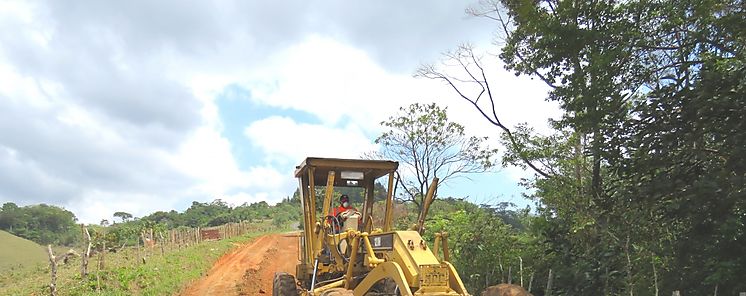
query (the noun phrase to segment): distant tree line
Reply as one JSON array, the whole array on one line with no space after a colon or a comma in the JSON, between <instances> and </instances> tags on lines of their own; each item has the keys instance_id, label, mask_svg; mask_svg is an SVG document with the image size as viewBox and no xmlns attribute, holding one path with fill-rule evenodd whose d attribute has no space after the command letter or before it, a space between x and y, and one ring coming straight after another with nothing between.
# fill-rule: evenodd
<instances>
[{"instance_id":1,"label":"distant tree line","mask_svg":"<svg viewBox=\"0 0 746 296\"><path fill-rule=\"evenodd\" d=\"M22 237L41 244L70 245L76 241L79 233L79 229L76 223L77 219L73 213L65 209L60 207L43 204L20 207L13 202L6 202L0 209L0 229L4 230L17 236Z\"/></svg>"},{"instance_id":2,"label":"distant tree line","mask_svg":"<svg viewBox=\"0 0 746 296\"><path fill-rule=\"evenodd\" d=\"M173 211L158 211L140 218L133 217L130 213L119 211L113 214L112 222L108 219L103 219L100 224L91 227L92 235L105 235L109 245L118 245L136 242L139 233L145 229L167 230L183 227L189 228L217 226L232 222L267 220L278 226L286 225L294 221L300 221L300 201L297 191L295 196L286 198L273 206L264 201L253 203L246 203L233 207L219 199L209 202L200 202L194 201L191 206L182 212ZM14 235L25 238L40 244L64 245L68 246L80 243L81 231L76 216L71 212L63 208L46 204L32 205L20 207L14 203L8 201L0 209L0 228Z\"/></svg>"}]
</instances>

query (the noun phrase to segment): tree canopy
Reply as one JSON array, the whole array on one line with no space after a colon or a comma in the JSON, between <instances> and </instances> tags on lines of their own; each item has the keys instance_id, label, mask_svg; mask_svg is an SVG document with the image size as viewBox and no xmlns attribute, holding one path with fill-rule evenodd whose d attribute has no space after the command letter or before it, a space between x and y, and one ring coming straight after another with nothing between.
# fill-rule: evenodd
<instances>
[{"instance_id":1,"label":"tree canopy","mask_svg":"<svg viewBox=\"0 0 746 296\"><path fill-rule=\"evenodd\" d=\"M4 204L0 210L0 229L5 230L17 236L25 238L41 244L46 244L69 245L75 242L78 233L79 233L74 214L69 211L59 207L43 204L20 207L14 203L10 202Z\"/></svg>"},{"instance_id":2,"label":"tree canopy","mask_svg":"<svg viewBox=\"0 0 746 296\"><path fill-rule=\"evenodd\" d=\"M555 271L556 292L575 295L649 295L679 290L698 295L715 292L735 294L746 289L739 277L746 268L746 189L746 100L746 57L743 52L746 36L746 13L742 1L664 1L584 2L504 0L483 2L468 11L472 15L494 20L502 46L500 56L508 70L543 81L550 89L547 100L558 102L564 115L552 123L555 133L548 136L537 135L528 125L506 126L499 121L499 99L493 89L497 82L489 80L483 67L488 67L472 47L466 45L447 55L449 65L458 65L459 72L445 70L440 66L424 66L417 74L442 81L503 132L502 138L507 149L503 164L528 168L537 174L524 182L538 203L540 219L531 226L536 236L546 242L542 265Z\"/></svg>"}]
</instances>

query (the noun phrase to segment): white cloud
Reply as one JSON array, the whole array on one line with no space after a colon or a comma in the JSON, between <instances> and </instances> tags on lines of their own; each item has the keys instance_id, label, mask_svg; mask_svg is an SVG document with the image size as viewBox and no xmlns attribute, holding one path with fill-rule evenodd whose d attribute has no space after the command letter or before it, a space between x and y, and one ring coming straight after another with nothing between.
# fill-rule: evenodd
<instances>
[{"instance_id":1,"label":"white cloud","mask_svg":"<svg viewBox=\"0 0 746 296\"><path fill-rule=\"evenodd\" d=\"M497 135L498 129L487 122L469 103L458 97L452 89L440 81L412 77L410 73L402 74L388 72L378 64L364 51L330 38L314 35L293 46L272 56L264 66L253 73L244 86L252 91L252 99L262 104L305 111L316 115L326 125L333 125L346 117L351 119L367 133L377 134L380 130L379 123L395 113L400 106L405 106L415 102L436 102L441 105L448 106L452 119L465 125L475 135ZM512 126L526 121L541 131L548 131L547 119L559 116L557 104L544 101L548 88L541 82L516 76L503 70L503 64L493 55L485 54L484 65L495 65L486 68L496 100L497 114L506 125Z\"/></svg>"},{"instance_id":2,"label":"white cloud","mask_svg":"<svg viewBox=\"0 0 746 296\"><path fill-rule=\"evenodd\" d=\"M453 119L466 125L472 134L496 136L496 129L477 117L475 111L437 82L410 77L417 63L431 61L438 53L470 36L486 36L490 29L480 22L463 19L464 4L450 1L363 4L364 10L345 1L313 6L302 1L287 8L268 4L224 1L219 3L186 5L180 2L129 2L125 5L96 2L61 3L53 1L1 1L0 8L0 177L0 202L13 201L23 204L44 202L63 205L75 212L83 221L96 223L120 209L141 216L156 210L182 209L193 200L206 201L217 197L234 204L264 200L272 202L293 193L297 182L291 177L294 166L307 156L354 157L377 148L370 140L380 133L379 122L411 102L435 102L448 106ZM215 99L226 85L239 84L249 89L256 104L305 111L321 120L315 124L280 116L268 116L245 127L245 134L261 152L251 167L238 163L231 141L222 134L227 123L221 122ZM540 102L546 90L536 83L496 70L497 89L508 99L501 103L501 115L510 123L542 121L551 110ZM370 20L378 20L385 16L388 22L381 26L370 26ZM400 13L414 10L393 8L403 5L417 7L417 13Z\"/></svg>"},{"instance_id":3,"label":"white cloud","mask_svg":"<svg viewBox=\"0 0 746 296\"><path fill-rule=\"evenodd\" d=\"M273 116L268 118L256 121L245 129L245 135L264 152L265 157L271 162L291 163L297 164L307 157L359 158L364 152L372 151L378 148L363 133L356 125L350 124L342 128L338 128L315 124L299 123L288 117Z\"/></svg>"},{"instance_id":4,"label":"white cloud","mask_svg":"<svg viewBox=\"0 0 746 296\"><path fill-rule=\"evenodd\" d=\"M246 202L256 201L256 196L264 197L269 202L274 203L292 193L292 176L290 172L282 172L270 166L255 166L243 171L239 166L231 151L231 143L216 130L208 127L204 127L197 130L182 146L179 151L170 158L171 163L181 171L198 181L186 191L193 196L201 196L201 198L220 198L237 205Z\"/></svg>"},{"instance_id":5,"label":"white cloud","mask_svg":"<svg viewBox=\"0 0 746 296\"><path fill-rule=\"evenodd\" d=\"M424 82L413 79L409 74L399 74L388 72L372 60L366 52L327 37L314 35L272 56L264 68L255 72L251 80L246 86L252 91L254 99L263 104L284 108L290 108L300 110L314 114L326 124L335 124L346 116L368 129L375 129L381 119L381 114L387 114L395 106L415 101Z\"/></svg>"}]
</instances>

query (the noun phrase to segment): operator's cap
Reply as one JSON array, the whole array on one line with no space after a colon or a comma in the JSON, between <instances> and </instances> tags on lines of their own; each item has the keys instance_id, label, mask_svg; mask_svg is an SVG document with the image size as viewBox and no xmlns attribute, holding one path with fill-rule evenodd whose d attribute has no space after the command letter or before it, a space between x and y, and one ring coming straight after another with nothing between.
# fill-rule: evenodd
<instances>
[{"instance_id":1,"label":"operator's cap","mask_svg":"<svg viewBox=\"0 0 746 296\"><path fill-rule=\"evenodd\" d=\"M344 194L342 196L341 194L340 201L340 202L349 201L349 199L348 195Z\"/></svg>"}]
</instances>

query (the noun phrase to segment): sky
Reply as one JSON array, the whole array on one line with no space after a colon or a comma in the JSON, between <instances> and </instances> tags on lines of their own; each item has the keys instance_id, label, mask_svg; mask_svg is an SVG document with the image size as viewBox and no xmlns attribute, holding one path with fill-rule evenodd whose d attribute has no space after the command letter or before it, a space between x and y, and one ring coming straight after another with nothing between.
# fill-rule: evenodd
<instances>
[{"instance_id":1,"label":"sky","mask_svg":"<svg viewBox=\"0 0 746 296\"><path fill-rule=\"evenodd\" d=\"M207 202L219 198L233 205L263 201L273 204L292 194L298 185L291 172L306 156L352 158L380 148L372 141L383 131L379 123L397 112L398 108L415 102L436 103L448 109L450 119L465 126L469 135L490 137L489 144L499 149L499 132L441 82L412 77L418 66L440 62L443 53L463 43L472 43L483 53L498 102L498 116L510 126L523 122L544 130L549 117L556 117L559 108L545 101L547 88L537 81L509 73L494 56L500 51L493 43L495 23L466 16L464 10L475 3L456 1L283 1L281 5L273 1L25 1L0 0L0 203L14 202L20 205L47 203L70 209L83 222L92 223L111 218L114 211L125 211L139 217L160 210L184 210L194 201ZM439 196L467 197L474 202L510 202L527 205L517 181L528 173L509 167L457 179L439 189Z\"/></svg>"}]
</instances>

